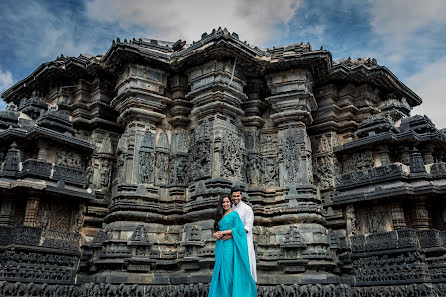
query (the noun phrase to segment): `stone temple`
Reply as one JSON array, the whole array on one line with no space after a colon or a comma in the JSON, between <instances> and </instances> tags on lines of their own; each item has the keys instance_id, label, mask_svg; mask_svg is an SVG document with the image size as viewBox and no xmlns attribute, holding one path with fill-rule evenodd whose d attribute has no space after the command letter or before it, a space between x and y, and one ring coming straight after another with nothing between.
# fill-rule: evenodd
<instances>
[{"instance_id":1,"label":"stone temple","mask_svg":"<svg viewBox=\"0 0 446 297\"><path fill-rule=\"evenodd\" d=\"M410 115L411 108L421 104L421 99L385 67L368 58L333 60L330 51L312 49L309 43L260 49L240 40L237 34L218 28L192 44L142 39L114 41L105 55L71 57L63 56L44 64L1 95L9 105L0 115L0 296L97 297L137 296L142 297L207 296L214 260L213 217L218 197L237 184L244 189L244 198L255 212L254 235L258 274L258 295L262 297L446 296L446 136L426 116Z\"/></svg>"}]
</instances>

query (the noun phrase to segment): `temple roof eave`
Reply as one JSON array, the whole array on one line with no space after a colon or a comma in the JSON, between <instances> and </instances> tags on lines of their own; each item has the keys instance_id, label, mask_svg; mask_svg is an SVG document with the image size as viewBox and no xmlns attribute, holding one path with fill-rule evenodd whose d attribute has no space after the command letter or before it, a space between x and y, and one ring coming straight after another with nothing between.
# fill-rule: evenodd
<instances>
[{"instance_id":1,"label":"temple roof eave","mask_svg":"<svg viewBox=\"0 0 446 297\"><path fill-rule=\"evenodd\" d=\"M395 93L405 98L411 107L412 107L422 104L422 99L397 78L386 66L378 66L370 68L363 65L361 65L351 68L344 65L334 63L331 75L325 79L326 82L333 81L351 81L357 83L366 83L368 82L380 88L386 89L390 92Z\"/></svg>"}]
</instances>

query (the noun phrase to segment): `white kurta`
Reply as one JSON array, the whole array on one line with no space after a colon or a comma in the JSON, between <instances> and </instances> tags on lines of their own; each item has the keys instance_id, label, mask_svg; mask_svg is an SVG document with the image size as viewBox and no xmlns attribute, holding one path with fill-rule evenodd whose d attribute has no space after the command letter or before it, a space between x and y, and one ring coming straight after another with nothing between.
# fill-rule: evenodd
<instances>
[{"instance_id":1,"label":"white kurta","mask_svg":"<svg viewBox=\"0 0 446 297\"><path fill-rule=\"evenodd\" d=\"M251 273L253 278L255 282L257 282L256 267L256 261L254 248L253 241L253 236L252 231L254 219L254 214L252 208L246 204L241 200L238 205L233 205L233 210L237 211L240 217L247 232L247 239L249 258Z\"/></svg>"}]
</instances>

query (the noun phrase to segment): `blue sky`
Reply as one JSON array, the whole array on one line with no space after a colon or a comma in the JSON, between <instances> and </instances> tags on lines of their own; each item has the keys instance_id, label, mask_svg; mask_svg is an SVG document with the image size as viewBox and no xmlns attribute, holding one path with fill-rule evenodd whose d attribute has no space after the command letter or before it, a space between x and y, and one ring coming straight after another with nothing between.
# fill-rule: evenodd
<instances>
[{"instance_id":1,"label":"blue sky","mask_svg":"<svg viewBox=\"0 0 446 297\"><path fill-rule=\"evenodd\" d=\"M413 113L427 114L439 128L446 128L446 118L443 114L443 87L446 83L446 1L442 0L341 0L335 1L321 0L317 1L303 0L218 0L126 0L32 1L1 0L0 5L0 93L28 75L42 63L53 60L61 54L75 56L84 53L94 54L105 53L116 37L131 39L140 37L174 41L181 38L189 43L200 39L202 32L210 32L213 28L224 27L239 34L240 38L260 47L310 42L314 49L324 48L331 51L334 59L346 57L375 57L380 65L385 65L402 81L423 98L423 105L414 109ZM0 109L4 109L4 102L0 102Z\"/></svg>"}]
</instances>

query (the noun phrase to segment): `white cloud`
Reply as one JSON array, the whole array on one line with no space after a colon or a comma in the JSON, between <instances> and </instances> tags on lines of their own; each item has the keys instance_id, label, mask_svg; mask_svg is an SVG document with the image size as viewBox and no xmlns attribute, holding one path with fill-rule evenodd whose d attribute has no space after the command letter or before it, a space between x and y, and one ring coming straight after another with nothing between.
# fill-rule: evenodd
<instances>
[{"instance_id":1,"label":"white cloud","mask_svg":"<svg viewBox=\"0 0 446 297\"><path fill-rule=\"evenodd\" d=\"M431 0L427 1L411 0L372 0L372 8L371 12L373 17L371 24L374 29L378 34L386 36L393 42L404 42L411 39L414 32L423 27L432 25L434 23L446 23L446 15L444 12L446 9L446 2L443 0Z\"/></svg>"},{"instance_id":2,"label":"white cloud","mask_svg":"<svg viewBox=\"0 0 446 297\"><path fill-rule=\"evenodd\" d=\"M444 86L446 86L446 57L442 58L443 59L438 60L433 63L428 65L419 72L407 79L407 85L415 91L423 100L422 106L415 107L411 114L425 114L430 118L439 129L446 128L446 118L444 112L446 104L446 97L444 94Z\"/></svg>"},{"instance_id":3,"label":"white cloud","mask_svg":"<svg viewBox=\"0 0 446 297\"><path fill-rule=\"evenodd\" d=\"M0 68L0 94L13 85L14 81L12 74L9 70L5 70L5 71Z\"/></svg>"},{"instance_id":4,"label":"white cloud","mask_svg":"<svg viewBox=\"0 0 446 297\"><path fill-rule=\"evenodd\" d=\"M151 30L154 38L160 38L174 41L180 38L190 43L199 39L204 31L210 32L213 28L224 27L231 31L237 32L242 40L259 44L273 38L277 39L281 33L277 27L288 23L296 13L300 5L300 0L283 0L279 2L267 0L249 0L245 1L235 0L220 1L214 0L192 0L188 1L178 0L133 0L124 2L117 0L95 0L87 3L87 13L90 17L101 21L112 22L119 21L121 25L145 25Z\"/></svg>"},{"instance_id":5,"label":"white cloud","mask_svg":"<svg viewBox=\"0 0 446 297\"><path fill-rule=\"evenodd\" d=\"M14 81L12 74L9 70L3 71L0 67L0 94L13 85ZM4 110L6 106L6 104L0 97L0 110Z\"/></svg>"}]
</instances>

